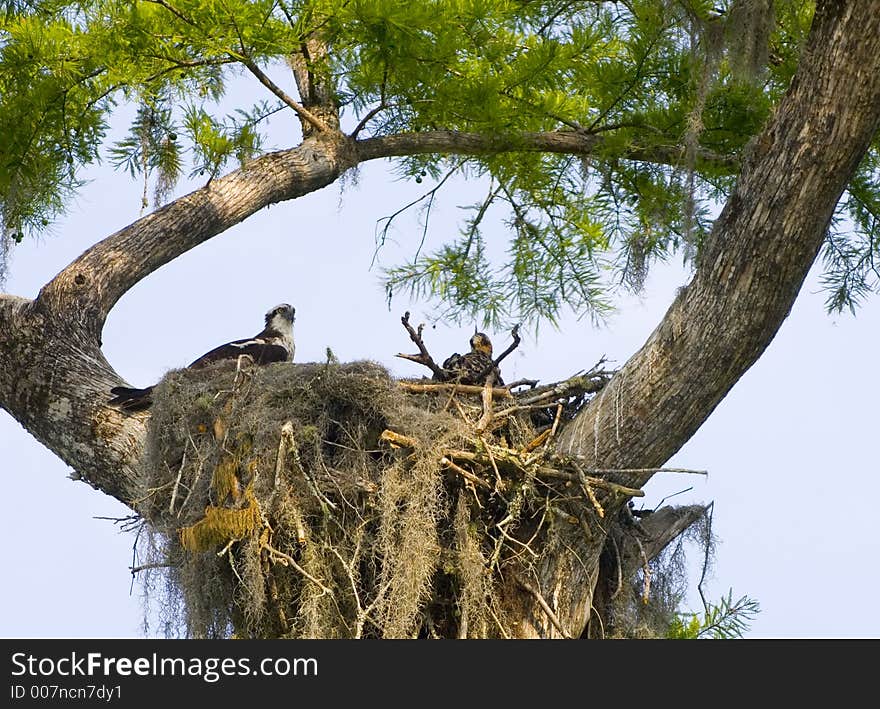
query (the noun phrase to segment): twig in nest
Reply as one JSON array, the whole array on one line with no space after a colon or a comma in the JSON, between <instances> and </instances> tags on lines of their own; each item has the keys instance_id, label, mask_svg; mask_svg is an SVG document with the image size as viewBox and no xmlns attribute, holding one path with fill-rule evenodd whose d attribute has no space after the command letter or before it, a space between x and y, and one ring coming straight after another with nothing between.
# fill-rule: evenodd
<instances>
[{"instance_id":1,"label":"twig in nest","mask_svg":"<svg viewBox=\"0 0 880 709\"><path fill-rule=\"evenodd\" d=\"M564 628L554 611L550 607L538 589L517 576L515 578L521 587L532 595L544 611L555 628L565 639L571 639L572 637Z\"/></svg>"},{"instance_id":2,"label":"twig in nest","mask_svg":"<svg viewBox=\"0 0 880 709\"><path fill-rule=\"evenodd\" d=\"M495 378L494 372L490 371L486 376L482 394L483 413L476 427L476 433L480 436L485 432L491 423L493 418L493 386Z\"/></svg>"},{"instance_id":3,"label":"twig in nest","mask_svg":"<svg viewBox=\"0 0 880 709\"><path fill-rule=\"evenodd\" d=\"M281 481L281 474L284 466L284 462L289 449L295 445L294 436L294 430L292 421L287 421L282 426L280 430L279 443L276 461L274 482L272 487L277 489Z\"/></svg>"},{"instance_id":4,"label":"twig in nest","mask_svg":"<svg viewBox=\"0 0 880 709\"><path fill-rule=\"evenodd\" d=\"M181 462L173 488L168 513L173 514L175 504L180 484L183 471L186 461L186 450L183 451Z\"/></svg>"},{"instance_id":5,"label":"twig in nest","mask_svg":"<svg viewBox=\"0 0 880 709\"><path fill-rule=\"evenodd\" d=\"M596 474L626 474L661 473L679 473L694 474L708 476L708 471L682 468L666 468L660 467L658 468L620 468L616 469L610 468L585 468L584 471Z\"/></svg>"},{"instance_id":6,"label":"twig in nest","mask_svg":"<svg viewBox=\"0 0 880 709\"><path fill-rule=\"evenodd\" d=\"M546 429L533 439L533 440L526 444L522 450L522 454L526 454L534 450L540 446L551 436L551 429Z\"/></svg>"},{"instance_id":7,"label":"twig in nest","mask_svg":"<svg viewBox=\"0 0 880 709\"><path fill-rule=\"evenodd\" d=\"M495 525L503 537L503 538L522 548L523 550L527 552L535 559L539 558L540 555L531 548L528 543L525 543L515 538L509 534L501 523Z\"/></svg>"},{"instance_id":8,"label":"twig in nest","mask_svg":"<svg viewBox=\"0 0 880 709\"><path fill-rule=\"evenodd\" d=\"M523 406L543 402L549 402L559 398L575 396L581 394L591 394L600 391L610 379L613 372L601 371L592 371L588 373L576 375L557 383L543 386L527 391L529 395L518 399L518 404Z\"/></svg>"},{"instance_id":9,"label":"twig in nest","mask_svg":"<svg viewBox=\"0 0 880 709\"><path fill-rule=\"evenodd\" d=\"M649 601L650 583L651 573L647 556L643 546L637 537L633 537L638 545L643 560L644 580L642 599L643 604L647 605Z\"/></svg>"},{"instance_id":10,"label":"twig in nest","mask_svg":"<svg viewBox=\"0 0 880 709\"><path fill-rule=\"evenodd\" d=\"M486 482L471 472L453 462L447 457L445 456L441 459L440 463L445 466L456 472L469 481L476 485L491 490L491 486Z\"/></svg>"},{"instance_id":11,"label":"twig in nest","mask_svg":"<svg viewBox=\"0 0 880 709\"><path fill-rule=\"evenodd\" d=\"M408 310L401 318L401 322L407 331L412 341L416 344L419 349L419 355L408 355L400 353L395 356L412 361L427 367L431 370L440 381L445 381L449 378L446 373L433 359L425 346L422 338L423 324L419 325L418 330L413 329L409 322L410 314Z\"/></svg>"},{"instance_id":12,"label":"twig in nest","mask_svg":"<svg viewBox=\"0 0 880 709\"><path fill-rule=\"evenodd\" d=\"M415 449L419 447L419 442L415 439L397 433L389 429L385 429L380 435L379 440L386 441L394 447L403 447Z\"/></svg>"},{"instance_id":13,"label":"twig in nest","mask_svg":"<svg viewBox=\"0 0 880 709\"><path fill-rule=\"evenodd\" d=\"M176 564L168 563L149 563L138 566L134 566L130 567L130 571L133 576L136 574L146 570L161 568L173 568Z\"/></svg>"},{"instance_id":14,"label":"twig in nest","mask_svg":"<svg viewBox=\"0 0 880 709\"><path fill-rule=\"evenodd\" d=\"M452 400L458 413L462 420L466 422L471 428L474 428L476 424L472 421L470 416L468 414L464 409L462 405L457 398L453 398Z\"/></svg>"},{"instance_id":15,"label":"twig in nest","mask_svg":"<svg viewBox=\"0 0 880 709\"><path fill-rule=\"evenodd\" d=\"M523 378L506 385L507 389L512 389L519 386L530 386L528 387L533 388L538 384L539 380L527 379Z\"/></svg>"},{"instance_id":16,"label":"twig in nest","mask_svg":"<svg viewBox=\"0 0 880 709\"><path fill-rule=\"evenodd\" d=\"M363 608L355 579L355 574L353 568L353 563L357 556L357 548L353 555L351 563L346 563L343 557L334 547L330 546L329 549L338 559L343 568L346 572L351 586L352 592L356 607L357 618L354 639L360 639L362 636L366 614ZM358 537L358 548L360 544L360 537Z\"/></svg>"},{"instance_id":17,"label":"twig in nest","mask_svg":"<svg viewBox=\"0 0 880 709\"><path fill-rule=\"evenodd\" d=\"M486 452L495 475L496 483L495 490L500 493L504 488L505 486L500 474L498 467L491 449L485 439L481 436L479 439L483 447Z\"/></svg>"},{"instance_id":18,"label":"twig in nest","mask_svg":"<svg viewBox=\"0 0 880 709\"><path fill-rule=\"evenodd\" d=\"M604 518L605 512L595 495L587 479L587 477L579 466L575 465L575 469L577 473L580 485L584 493L592 504L600 518Z\"/></svg>"},{"instance_id":19,"label":"twig in nest","mask_svg":"<svg viewBox=\"0 0 880 709\"><path fill-rule=\"evenodd\" d=\"M333 591L305 570L290 556L274 548L266 542L263 542L261 546L266 549L273 561L280 563L285 566L290 565L298 572L321 588L323 592L332 596Z\"/></svg>"},{"instance_id":20,"label":"twig in nest","mask_svg":"<svg viewBox=\"0 0 880 709\"><path fill-rule=\"evenodd\" d=\"M142 519L140 515L134 514L123 517L93 516L93 519L112 521L114 525L120 525L121 530L126 532L131 531L137 527L142 523Z\"/></svg>"},{"instance_id":21,"label":"twig in nest","mask_svg":"<svg viewBox=\"0 0 880 709\"><path fill-rule=\"evenodd\" d=\"M513 343L496 358L484 368L476 379L480 381L496 369L501 361L507 357L519 344L521 340L518 330L519 330L519 325L515 325L511 331L511 335L513 339Z\"/></svg>"},{"instance_id":22,"label":"twig in nest","mask_svg":"<svg viewBox=\"0 0 880 709\"><path fill-rule=\"evenodd\" d=\"M456 383L420 383L403 381L399 381L398 385L406 391L417 393L446 392L468 394L482 394L485 387L478 385L467 385ZM493 397L500 398L514 398L507 387L495 387L492 389Z\"/></svg>"}]
</instances>

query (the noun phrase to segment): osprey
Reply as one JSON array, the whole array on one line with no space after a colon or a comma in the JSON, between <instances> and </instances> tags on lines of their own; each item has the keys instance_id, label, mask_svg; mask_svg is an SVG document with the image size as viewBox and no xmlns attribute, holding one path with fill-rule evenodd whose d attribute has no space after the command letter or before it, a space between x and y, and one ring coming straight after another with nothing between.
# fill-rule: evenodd
<instances>
[{"instance_id":1,"label":"osprey","mask_svg":"<svg viewBox=\"0 0 880 709\"><path fill-rule=\"evenodd\" d=\"M449 380L464 384L483 385L489 373L494 372L495 376L494 384L498 386L504 385L499 369L494 365L492 356L493 348L491 342L486 334L480 332L476 332L470 339L471 351L465 354L454 353L443 362L442 367L449 375Z\"/></svg>"},{"instance_id":2,"label":"osprey","mask_svg":"<svg viewBox=\"0 0 880 709\"><path fill-rule=\"evenodd\" d=\"M243 355L250 357L255 364L262 365L277 362L292 361L294 355L293 326L295 318L295 310L290 304L279 304L265 314L265 328L255 337L232 341L210 350L188 365L188 369L198 369L220 360L235 359ZM152 403L151 394L155 385L141 389L119 386L111 388L111 393L115 395L108 403L127 411L136 411L148 408Z\"/></svg>"}]
</instances>

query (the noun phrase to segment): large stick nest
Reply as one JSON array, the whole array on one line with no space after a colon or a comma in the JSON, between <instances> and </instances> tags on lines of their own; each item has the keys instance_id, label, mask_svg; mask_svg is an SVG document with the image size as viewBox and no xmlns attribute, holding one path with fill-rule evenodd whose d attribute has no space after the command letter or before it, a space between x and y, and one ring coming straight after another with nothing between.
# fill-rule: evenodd
<instances>
[{"instance_id":1,"label":"large stick nest","mask_svg":"<svg viewBox=\"0 0 880 709\"><path fill-rule=\"evenodd\" d=\"M181 612L186 635L193 637L503 637L511 635L511 621L499 600L499 584L527 577L540 553L551 553L554 545L608 531L605 509L640 493L552 453L557 432L606 382L610 374L598 369L555 385L520 391L396 379L377 363L280 364L258 367L227 362L204 369L171 371L156 388L143 466L151 485L138 510L151 525L154 556L149 565L166 571L166 599Z\"/></svg>"}]
</instances>

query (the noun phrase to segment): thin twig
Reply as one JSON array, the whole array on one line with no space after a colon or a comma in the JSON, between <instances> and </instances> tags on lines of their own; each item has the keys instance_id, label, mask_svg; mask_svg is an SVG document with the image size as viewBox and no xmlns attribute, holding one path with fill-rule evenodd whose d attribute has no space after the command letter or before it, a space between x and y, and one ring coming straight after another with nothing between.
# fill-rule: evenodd
<instances>
[{"instance_id":1,"label":"thin twig","mask_svg":"<svg viewBox=\"0 0 880 709\"><path fill-rule=\"evenodd\" d=\"M333 591L301 567L293 558L268 544L267 542L263 542L262 547L266 549L272 557L277 557L278 561L284 565L290 565L298 572L321 588L324 592L332 596Z\"/></svg>"},{"instance_id":2,"label":"thin twig","mask_svg":"<svg viewBox=\"0 0 880 709\"><path fill-rule=\"evenodd\" d=\"M618 469L608 468L584 468L584 471L595 474L625 474L670 473L679 473L694 474L708 476L708 471L682 468L661 468L622 468Z\"/></svg>"},{"instance_id":3,"label":"thin twig","mask_svg":"<svg viewBox=\"0 0 880 709\"><path fill-rule=\"evenodd\" d=\"M565 630L556 614L551 608L537 588L533 586L517 576L514 577L522 588L532 594L535 599L544 611L555 628L565 639L572 639L572 636Z\"/></svg>"},{"instance_id":4,"label":"thin twig","mask_svg":"<svg viewBox=\"0 0 880 709\"><path fill-rule=\"evenodd\" d=\"M458 473L467 480L486 489L492 490L491 485L471 472L453 462L447 457L445 456L441 458L440 463Z\"/></svg>"},{"instance_id":5,"label":"thin twig","mask_svg":"<svg viewBox=\"0 0 880 709\"><path fill-rule=\"evenodd\" d=\"M138 566L129 567L131 574L134 575L143 571L152 569L161 568L171 568L175 566L175 564L169 563L158 563L151 563L145 564Z\"/></svg>"},{"instance_id":6,"label":"thin twig","mask_svg":"<svg viewBox=\"0 0 880 709\"><path fill-rule=\"evenodd\" d=\"M578 476L580 485L584 493L592 504L600 518L604 518L605 512L595 495L585 474L579 466L574 466Z\"/></svg>"},{"instance_id":7,"label":"thin twig","mask_svg":"<svg viewBox=\"0 0 880 709\"><path fill-rule=\"evenodd\" d=\"M276 459L275 474L273 485L273 489L277 489L281 481L281 475L284 465L284 461L287 455L289 447L294 440L294 430L292 421L286 421L282 426L280 430L278 450Z\"/></svg>"},{"instance_id":8,"label":"thin twig","mask_svg":"<svg viewBox=\"0 0 880 709\"><path fill-rule=\"evenodd\" d=\"M476 380L480 381L491 372L495 371L501 361L507 357L520 343L521 339L519 335L519 325L515 325L511 331L511 335L513 339L513 343L496 358L482 370Z\"/></svg>"},{"instance_id":9,"label":"thin twig","mask_svg":"<svg viewBox=\"0 0 880 709\"><path fill-rule=\"evenodd\" d=\"M268 77L256 64L250 57L242 56L237 58L258 80L278 98L296 112L299 117L313 126L319 132L326 133L330 130L327 125L311 112L287 94Z\"/></svg>"},{"instance_id":10,"label":"thin twig","mask_svg":"<svg viewBox=\"0 0 880 709\"><path fill-rule=\"evenodd\" d=\"M643 560L644 580L642 599L643 604L648 604L649 600L651 571L650 570L648 558L641 542L635 535L633 538L638 546Z\"/></svg>"},{"instance_id":11,"label":"thin twig","mask_svg":"<svg viewBox=\"0 0 880 709\"><path fill-rule=\"evenodd\" d=\"M489 371L485 376L485 383L483 387L482 397L483 413L475 429L478 435L481 436L487 430L491 423L493 418L493 396L492 394L495 377L494 371Z\"/></svg>"},{"instance_id":12,"label":"thin twig","mask_svg":"<svg viewBox=\"0 0 880 709\"><path fill-rule=\"evenodd\" d=\"M170 502L168 510L169 514L173 514L175 501L176 501L178 491L180 484L183 471L186 461L186 450L183 451L181 462L173 488Z\"/></svg>"}]
</instances>

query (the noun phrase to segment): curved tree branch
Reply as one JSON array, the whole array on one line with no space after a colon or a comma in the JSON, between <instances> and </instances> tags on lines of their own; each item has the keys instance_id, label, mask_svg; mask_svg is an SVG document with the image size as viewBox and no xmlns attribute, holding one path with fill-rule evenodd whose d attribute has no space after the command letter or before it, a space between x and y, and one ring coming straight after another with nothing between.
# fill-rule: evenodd
<instances>
[{"instance_id":1,"label":"curved tree branch","mask_svg":"<svg viewBox=\"0 0 880 709\"><path fill-rule=\"evenodd\" d=\"M541 152L584 156L595 155L604 145L606 140L603 136L577 131L528 132L494 135L484 133L436 130L367 138L356 143L360 160L368 160L382 157L412 155L431 153L452 153L460 155L486 155L507 152ZM633 160L675 166L682 166L685 156L680 146L634 146L629 147L623 158ZM702 163L731 172L739 167L739 157L722 155L700 148L695 155Z\"/></svg>"},{"instance_id":2,"label":"curved tree branch","mask_svg":"<svg viewBox=\"0 0 880 709\"><path fill-rule=\"evenodd\" d=\"M273 203L294 199L332 183L345 171L361 162L376 159L428 153L487 154L522 151L590 155L603 145L603 138L570 132L527 133L502 137L451 131L437 131L372 138L352 143L339 134L325 131L306 140L296 148L267 154L146 216L98 243L69 265L41 290L37 301L52 311L64 310L98 339L107 314L123 294L150 273L185 252ZM658 149L647 151L633 150L632 158L671 163L678 159L673 150ZM733 158L716 157L719 165L731 165Z\"/></svg>"},{"instance_id":3,"label":"curved tree branch","mask_svg":"<svg viewBox=\"0 0 880 709\"><path fill-rule=\"evenodd\" d=\"M332 183L344 172L355 164L352 152L340 134L310 138L296 148L265 155L144 217L103 240L85 252L42 288L37 299L41 306L53 312L65 312L98 339L108 312L124 293L149 274L195 246L237 224L261 209L274 203L297 198Z\"/></svg>"}]
</instances>

